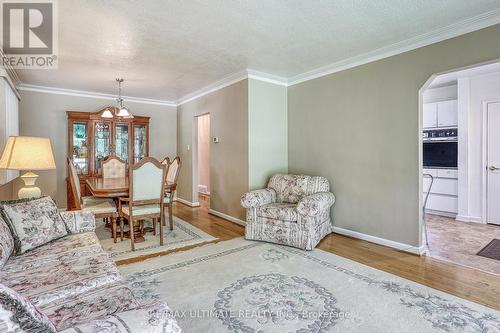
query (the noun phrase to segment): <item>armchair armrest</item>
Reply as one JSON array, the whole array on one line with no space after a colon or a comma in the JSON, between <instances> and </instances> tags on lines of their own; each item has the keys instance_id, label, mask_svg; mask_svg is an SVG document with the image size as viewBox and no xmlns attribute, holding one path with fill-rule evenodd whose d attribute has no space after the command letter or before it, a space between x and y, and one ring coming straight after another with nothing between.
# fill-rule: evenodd
<instances>
[{"instance_id":1,"label":"armchair armrest","mask_svg":"<svg viewBox=\"0 0 500 333\"><path fill-rule=\"evenodd\" d=\"M248 209L249 208L253 208L257 207L276 202L276 193L274 189L270 188L266 188L245 193L241 198L240 202L243 207Z\"/></svg>"},{"instance_id":2,"label":"armchair armrest","mask_svg":"<svg viewBox=\"0 0 500 333\"><path fill-rule=\"evenodd\" d=\"M173 316L172 312L165 303L161 302L151 305L132 310L114 314L100 319L95 319L84 323L78 324L61 332L62 333L97 333L104 332L127 333L140 333L144 332L159 333L181 333L181 330Z\"/></svg>"},{"instance_id":3,"label":"armchair armrest","mask_svg":"<svg viewBox=\"0 0 500 333\"><path fill-rule=\"evenodd\" d=\"M328 192L320 192L307 196L301 199L298 203L296 208L299 214L303 216L315 216L328 209L333 205L335 201L335 197L332 193Z\"/></svg>"},{"instance_id":4,"label":"armchair armrest","mask_svg":"<svg viewBox=\"0 0 500 333\"><path fill-rule=\"evenodd\" d=\"M96 224L95 221L95 217L93 213L89 211L61 211L60 214L65 224L68 231L72 234L87 232L91 232L95 231Z\"/></svg>"}]
</instances>

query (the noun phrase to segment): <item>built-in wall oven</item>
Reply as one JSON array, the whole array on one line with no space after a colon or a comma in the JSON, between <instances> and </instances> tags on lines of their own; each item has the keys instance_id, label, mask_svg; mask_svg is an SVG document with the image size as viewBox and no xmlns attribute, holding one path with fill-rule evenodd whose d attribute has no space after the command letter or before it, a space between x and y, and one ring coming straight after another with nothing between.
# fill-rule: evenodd
<instances>
[{"instance_id":1,"label":"built-in wall oven","mask_svg":"<svg viewBox=\"0 0 500 333\"><path fill-rule=\"evenodd\" d=\"M456 128L450 129L423 130L423 166L426 168L457 168L458 158L458 131Z\"/></svg>"}]
</instances>

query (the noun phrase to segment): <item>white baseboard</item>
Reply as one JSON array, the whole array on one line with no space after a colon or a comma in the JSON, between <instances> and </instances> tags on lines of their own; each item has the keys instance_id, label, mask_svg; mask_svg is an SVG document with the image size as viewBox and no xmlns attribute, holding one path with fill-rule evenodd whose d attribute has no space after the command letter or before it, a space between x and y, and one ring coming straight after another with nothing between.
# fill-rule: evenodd
<instances>
[{"instance_id":1,"label":"white baseboard","mask_svg":"<svg viewBox=\"0 0 500 333\"><path fill-rule=\"evenodd\" d=\"M456 218L457 221L464 222L481 223L482 225L483 221L481 217L472 216L458 215L457 215Z\"/></svg>"},{"instance_id":2,"label":"white baseboard","mask_svg":"<svg viewBox=\"0 0 500 333\"><path fill-rule=\"evenodd\" d=\"M209 214L211 214L222 218L234 223L244 226L246 225L246 222L237 218L231 216L220 212L212 209L209 209Z\"/></svg>"},{"instance_id":3,"label":"white baseboard","mask_svg":"<svg viewBox=\"0 0 500 333\"><path fill-rule=\"evenodd\" d=\"M333 230L336 233L355 238L367 241L381 245L389 247L402 251L407 252L418 255L422 255L427 250L425 245L418 247L389 240L369 235L354 231L342 228L336 227L334 225Z\"/></svg>"},{"instance_id":4,"label":"white baseboard","mask_svg":"<svg viewBox=\"0 0 500 333\"><path fill-rule=\"evenodd\" d=\"M199 207L200 205L200 203L198 202L191 202L187 200L181 198L175 197L174 200L191 207Z\"/></svg>"}]
</instances>

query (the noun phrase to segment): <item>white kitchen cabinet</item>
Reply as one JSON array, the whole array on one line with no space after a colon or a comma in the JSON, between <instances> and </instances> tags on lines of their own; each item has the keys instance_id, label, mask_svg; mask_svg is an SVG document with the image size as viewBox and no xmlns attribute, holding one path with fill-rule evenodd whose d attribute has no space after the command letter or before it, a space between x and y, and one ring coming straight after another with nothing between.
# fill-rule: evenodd
<instances>
[{"instance_id":1,"label":"white kitchen cabinet","mask_svg":"<svg viewBox=\"0 0 500 333\"><path fill-rule=\"evenodd\" d=\"M458 179L440 178L435 178L431 190L431 194L441 194L454 196L458 196ZM428 178L424 178L423 183L423 190L425 194L428 190L430 185L431 180Z\"/></svg>"},{"instance_id":2,"label":"white kitchen cabinet","mask_svg":"<svg viewBox=\"0 0 500 333\"><path fill-rule=\"evenodd\" d=\"M426 211L434 214L448 216L455 215L458 211L458 173L456 169L430 169L426 168L422 170L424 174L431 174L434 178L434 180L426 206ZM424 177L423 180L423 200L429 188L430 182L430 178Z\"/></svg>"},{"instance_id":3,"label":"white kitchen cabinet","mask_svg":"<svg viewBox=\"0 0 500 333\"><path fill-rule=\"evenodd\" d=\"M458 127L458 115L457 100L449 100L451 101L446 101L431 103L425 103L423 106L423 128L426 129L430 128L449 127Z\"/></svg>"},{"instance_id":4,"label":"white kitchen cabinet","mask_svg":"<svg viewBox=\"0 0 500 333\"><path fill-rule=\"evenodd\" d=\"M426 208L427 210L431 210L433 214L439 214L439 212L448 213L445 215L453 214L457 214L458 210L458 198L456 197L444 195L434 194L431 193L429 197L428 202ZM425 193L424 196L425 199Z\"/></svg>"},{"instance_id":5,"label":"white kitchen cabinet","mask_svg":"<svg viewBox=\"0 0 500 333\"><path fill-rule=\"evenodd\" d=\"M423 128L433 128L437 127L437 121L438 123L437 116L437 104L435 103L427 103L423 105Z\"/></svg>"},{"instance_id":6,"label":"white kitchen cabinet","mask_svg":"<svg viewBox=\"0 0 500 333\"><path fill-rule=\"evenodd\" d=\"M437 102L437 127L454 127L458 126L458 115L457 100L450 100L452 101Z\"/></svg>"}]
</instances>

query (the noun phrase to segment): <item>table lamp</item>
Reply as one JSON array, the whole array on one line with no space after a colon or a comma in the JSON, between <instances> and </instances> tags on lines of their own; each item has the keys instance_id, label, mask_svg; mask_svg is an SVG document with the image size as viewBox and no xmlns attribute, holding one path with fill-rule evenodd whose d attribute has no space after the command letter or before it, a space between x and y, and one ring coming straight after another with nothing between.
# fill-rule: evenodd
<instances>
[{"instance_id":1,"label":"table lamp","mask_svg":"<svg viewBox=\"0 0 500 333\"><path fill-rule=\"evenodd\" d=\"M19 198L41 197L41 189L35 186L38 175L32 172L35 170L49 170L56 169L50 141L48 138L16 136L11 136L8 140L0 161L0 169L4 169L28 171L20 177L24 181L25 187L21 188L18 193Z\"/></svg>"}]
</instances>

